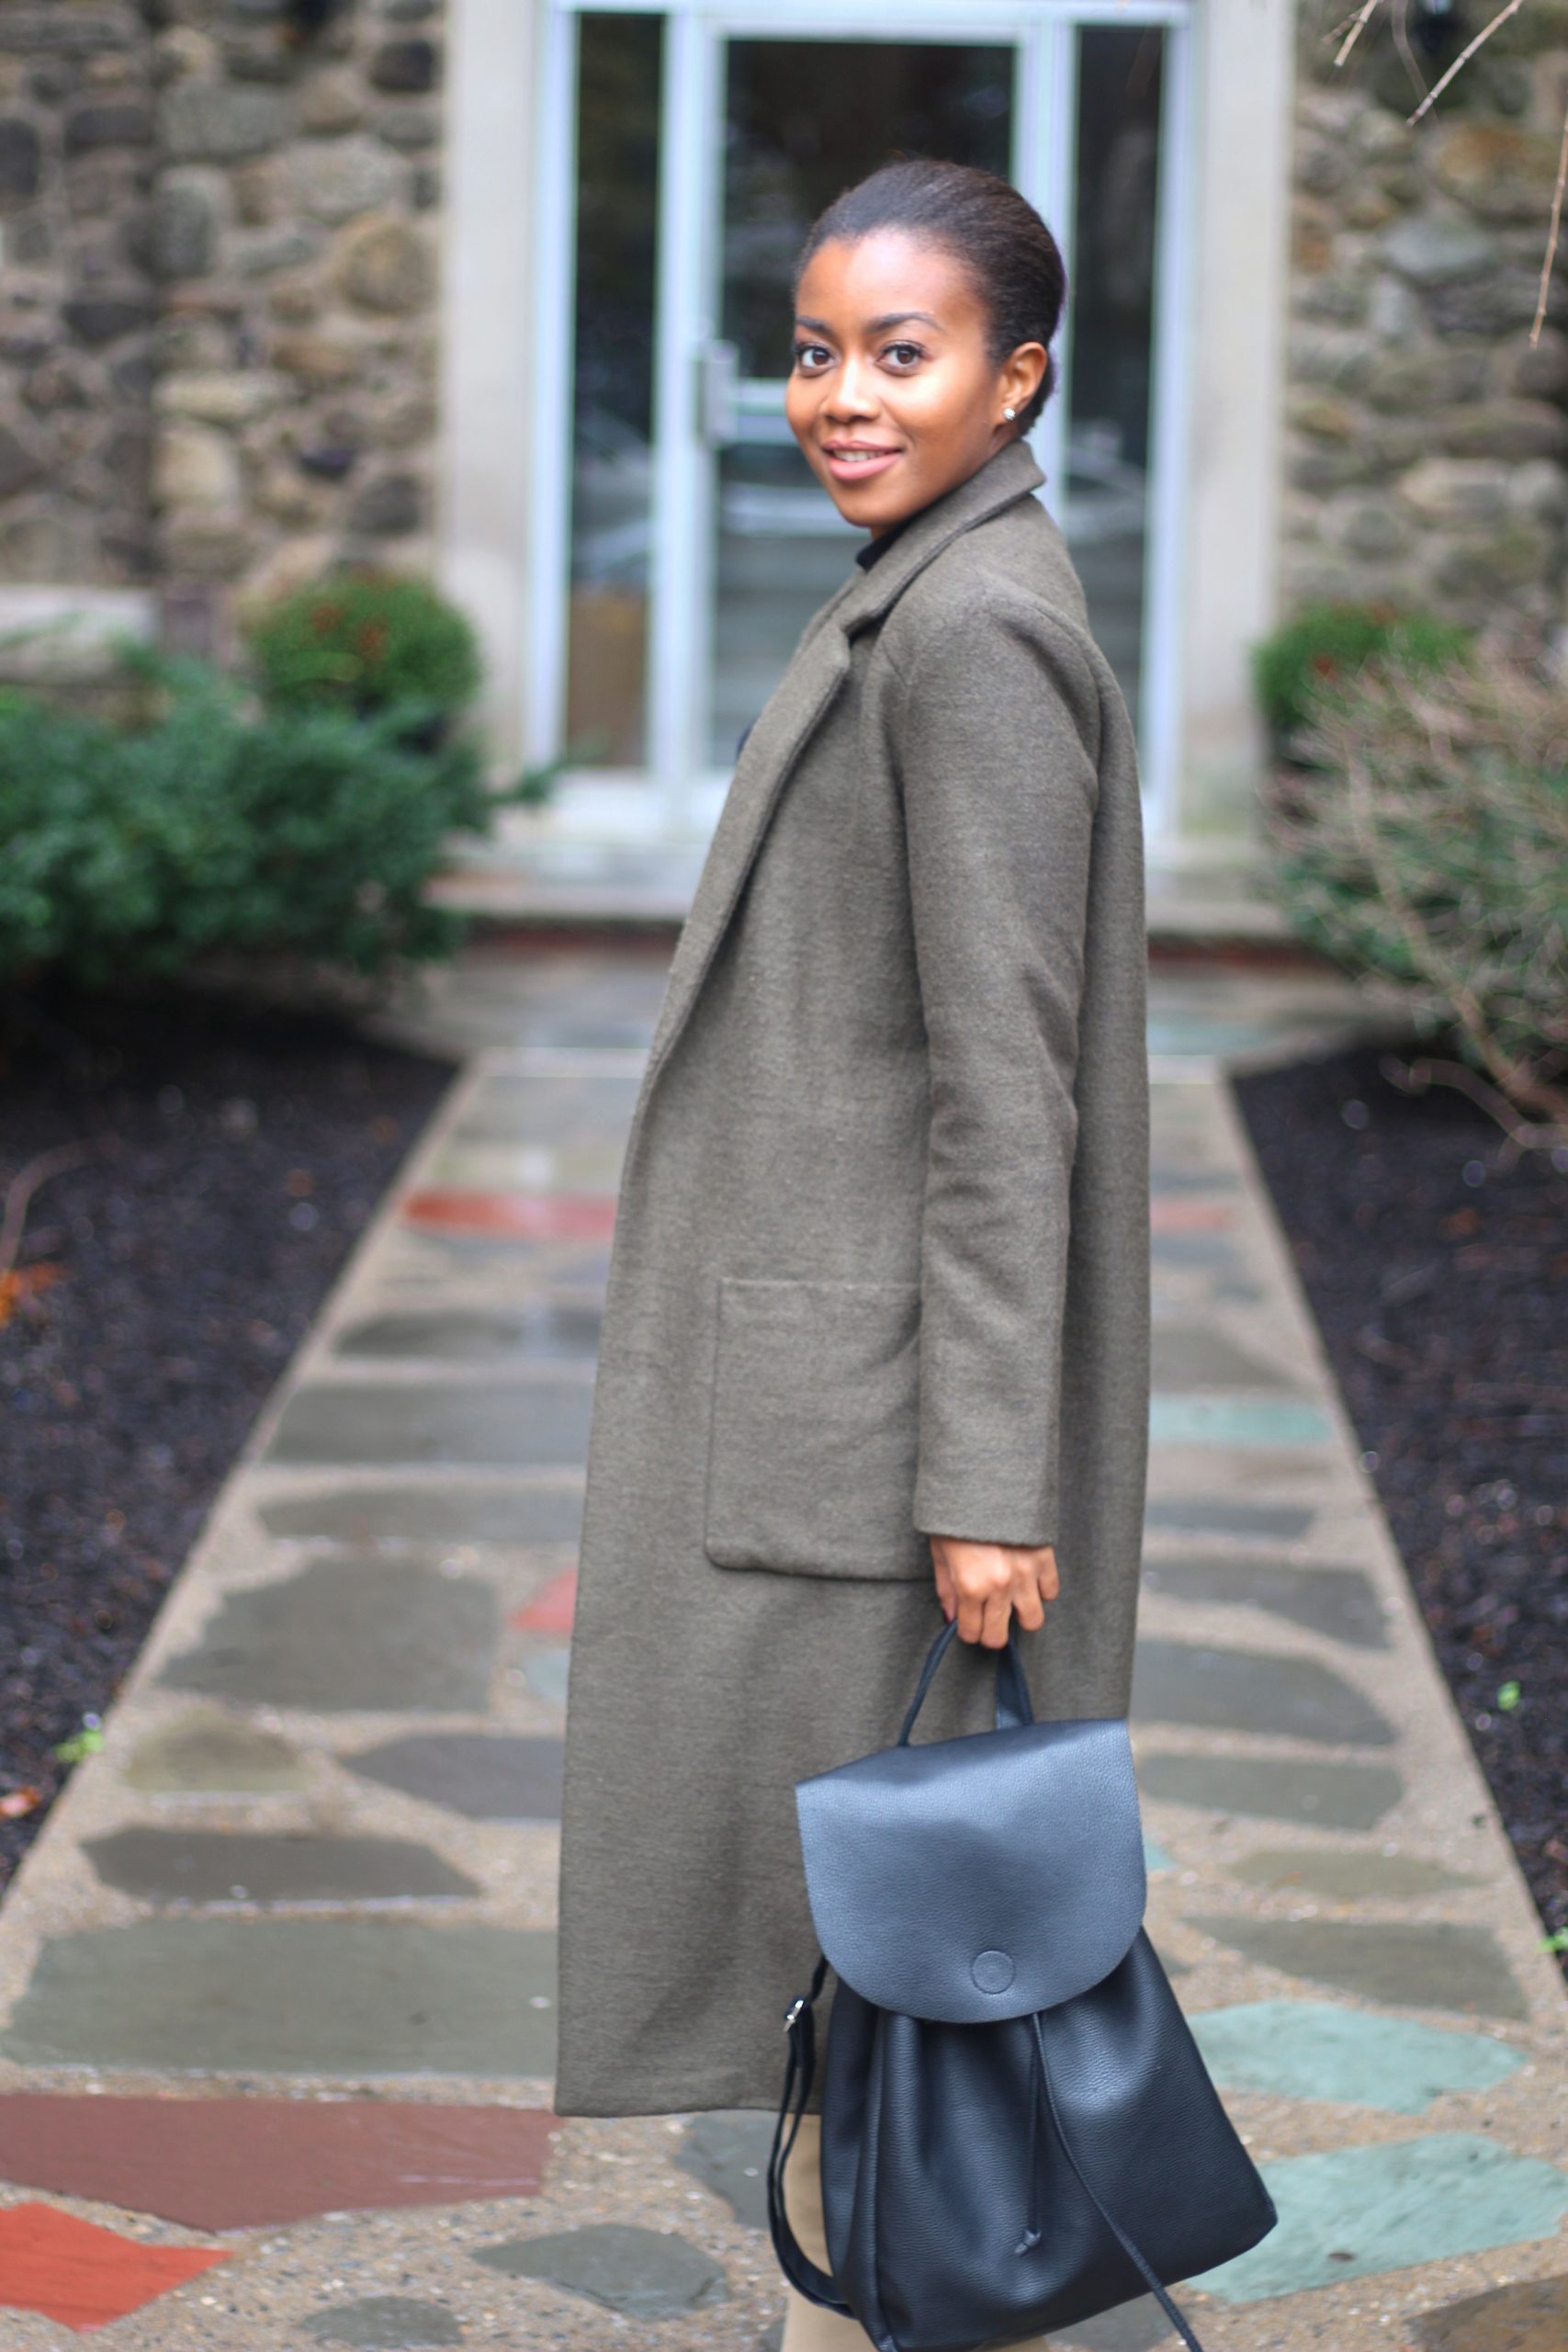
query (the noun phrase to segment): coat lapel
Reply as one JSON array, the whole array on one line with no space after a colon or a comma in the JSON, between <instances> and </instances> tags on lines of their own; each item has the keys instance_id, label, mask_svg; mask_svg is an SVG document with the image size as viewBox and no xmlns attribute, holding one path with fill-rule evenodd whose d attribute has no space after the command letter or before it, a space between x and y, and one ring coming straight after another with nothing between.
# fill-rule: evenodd
<instances>
[{"instance_id":1,"label":"coat lapel","mask_svg":"<svg viewBox=\"0 0 1568 2352\"><path fill-rule=\"evenodd\" d=\"M878 562L868 571L857 568L811 619L781 681L754 723L742 747L675 954L650 1050L647 1078L666 1059L687 1019L728 927L784 784L849 673L851 637L885 615L920 570L954 537L1032 491L1045 479L1025 443L1009 443L973 475L915 516Z\"/></svg>"}]
</instances>

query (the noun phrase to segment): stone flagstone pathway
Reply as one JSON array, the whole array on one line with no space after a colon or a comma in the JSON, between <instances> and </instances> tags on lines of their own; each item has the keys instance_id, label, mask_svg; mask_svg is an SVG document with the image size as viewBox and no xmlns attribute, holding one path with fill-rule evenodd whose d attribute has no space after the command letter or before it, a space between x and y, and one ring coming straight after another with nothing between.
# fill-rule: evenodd
<instances>
[{"instance_id":1,"label":"stone flagstone pathway","mask_svg":"<svg viewBox=\"0 0 1568 2352\"><path fill-rule=\"evenodd\" d=\"M51 2352L86 2327L126 2352L265 2352L310 2345L760 2352L775 2339L779 2296L761 2223L764 2118L739 2114L558 2125L549 2113L559 1747L584 1437L619 1154L663 979L652 950L513 952L492 941L400 1019L466 1057L443 1111L254 1435L108 1724L105 1748L78 1770L0 1914L0 2345ZM1227 1064L1288 1052L1346 1021L1344 992L1302 975L1188 969L1154 986L1156 1386L1136 1734L1150 1838L1152 1929L1283 2216L1265 2245L1196 2284L1191 2305L1211 2352L1563 2352L1568 2344L1568 2080L1562 1985L1431 1659L1280 1246L1224 1080ZM1149 2303L1077 2331L1077 2352L1142 2352L1173 2339Z\"/></svg>"}]
</instances>

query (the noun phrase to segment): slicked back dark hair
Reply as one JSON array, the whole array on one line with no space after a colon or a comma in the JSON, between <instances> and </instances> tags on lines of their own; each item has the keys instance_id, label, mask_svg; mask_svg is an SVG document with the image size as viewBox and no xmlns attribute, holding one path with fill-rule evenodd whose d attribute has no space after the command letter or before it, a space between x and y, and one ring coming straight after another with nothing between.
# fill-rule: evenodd
<instances>
[{"instance_id":1,"label":"slicked back dark hair","mask_svg":"<svg viewBox=\"0 0 1568 2352\"><path fill-rule=\"evenodd\" d=\"M1019 415L1018 435L1029 431L1055 387L1056 367L1048 346L1059 322L1066 295L1066 268L1056 241L1034 207L1010 183L986 169L937 159L897 157L839 195L814 223L796 259L792 290L796 291L806 268L818 250L831 242L855 243L874 232L894 230L949 254L965 268L991 319L988 348L997 366L1019 345L1036 340L1047 348L1046 367L1039 389Z\"/></svg>"}]
</instances>

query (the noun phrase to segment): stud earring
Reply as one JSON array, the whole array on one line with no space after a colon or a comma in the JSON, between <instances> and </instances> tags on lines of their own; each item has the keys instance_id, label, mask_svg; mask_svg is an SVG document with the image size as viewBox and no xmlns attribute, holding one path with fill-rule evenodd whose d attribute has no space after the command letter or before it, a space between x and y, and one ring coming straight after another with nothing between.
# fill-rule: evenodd
<instances>
[{"instance_id":1,"label":"stud earring","mask_svg":"<svg viewBox=\"0 0 1568 2352\"><path fill-rule=\"evenodd\" d=\"M1014 407L1008 406L1004 408L1003 415L1006 421L1014 421L1017 413Z\"/></svg>"}]
</instances>

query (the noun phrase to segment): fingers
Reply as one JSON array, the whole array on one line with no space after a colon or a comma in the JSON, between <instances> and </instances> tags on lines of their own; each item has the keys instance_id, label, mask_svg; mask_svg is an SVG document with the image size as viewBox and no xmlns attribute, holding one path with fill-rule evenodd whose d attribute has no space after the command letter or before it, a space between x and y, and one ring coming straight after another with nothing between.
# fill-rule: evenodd
<instances>
[{"instance_id":1,"label":"fingers","mask_svg":"<svg viewBox=\"0 0 1568 2352\"><path fill-rule=\"evenodd\" d=\"M991 1595L983 1604L979 1639L982 1645L999 1649L1007 1645L1010 1618L1013 1604L1011 1592L1000 1596Z\"/></svg>"},{"instance_id":2,"label":"fingers","mask_svg":"<svg viewBox=\"0 0 1568 2352\"><path fill-rule=\"evenodd\" d=\"M933 1536L930 1539L938 1600L945 1618L951 1623L955 1613L956 1603L952 1576L946 1560L944 1538Z\"/></svg>"},{"instance_id":3,"label":"fingers","mask_svg":"<svg viewBox=\"0 0 1568 2352\"><path fill-rule=\"evenodd\" d=\"M955 1618L961 1639L995 1649L1005 1646L1012 1616L1025 1631L1038 1631L1044 1623L1045 1603L1059 1597L1059 1578L1053 1547L1004 1545L934 1536L931 1539L938 1599L950 1622Z\"/></svg>"}]
</instances>

